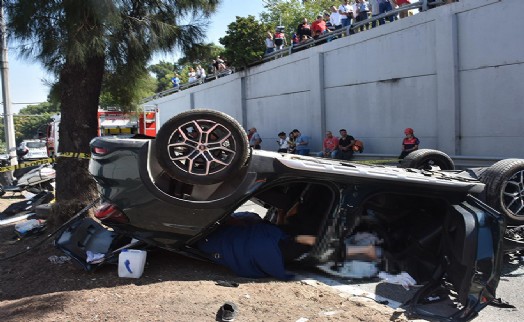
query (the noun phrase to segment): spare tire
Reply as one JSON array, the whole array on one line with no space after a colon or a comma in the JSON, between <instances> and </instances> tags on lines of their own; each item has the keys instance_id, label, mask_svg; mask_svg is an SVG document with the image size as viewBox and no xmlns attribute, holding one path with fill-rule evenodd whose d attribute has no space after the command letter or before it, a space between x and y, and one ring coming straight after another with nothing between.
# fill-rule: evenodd
<instances>
[{"instance_id":1,"label":"spare tire","mask_svg":"<svg viewBox=\"0 0 524 322\"><path fill-rule=\"evenodd\" d=\"M455 168L454 163L448 155L443 152L437 150L429 149L422 149L411 152L401 161L400 168L412 168L430 170L434 167L438 167L442 170L454 170Z\"/></svg>"},{"instance_id":2,"label":"spare tire","mask_svg":"<svg viewBox=\"0 0 524 322\"><path fill-rule=\"evenodd\" d=\"M502 213L505 217L508 224L524 225L524 160L520 159L505 159L495 163L480 174L479 179L486 184L486 201L489 205Z\"/></svg>"},{"instance_id":3,"label":"spare tire","mask_svg":"<svg viewBox=\"0 0 524 322\"><path fill-rule=\"evenodd\" d=\"M201 109L192 110L178 114L162 125L157 135L156 142L156 155L159 163L166 172L174 179L190 184L199 184L206 185L218 183L223 181L241 168L247 161L250 149L247 135L240 124L230 116L219 111Z\"/></svg>"}]
</instances>

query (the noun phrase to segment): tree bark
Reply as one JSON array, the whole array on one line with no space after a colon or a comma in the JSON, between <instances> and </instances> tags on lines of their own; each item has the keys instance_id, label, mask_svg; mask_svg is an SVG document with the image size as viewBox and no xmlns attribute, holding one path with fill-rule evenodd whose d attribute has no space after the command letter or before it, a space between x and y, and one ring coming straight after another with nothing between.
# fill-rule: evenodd
<instances>
[{"instance_id":1,"label":"tree bark","mask_svg":"<svg viewBox=\"0 0 524 322\"><path fill-rule=\"evenodd\" d=\"M61 118L59 130L59 153L70 152L90 153L89 146L89 141L97 135L98 121L97 114L104 69L104 57L87 58L86 64L65 62L60 74L61 112ZM70 212L70 217L77 210L89 203L97 196L96 186L88 171L89 159L70 157L58 157L56 165L56 200L59 207L59 216L67 218L66 212Z\"/></svg>"}]
</instances>

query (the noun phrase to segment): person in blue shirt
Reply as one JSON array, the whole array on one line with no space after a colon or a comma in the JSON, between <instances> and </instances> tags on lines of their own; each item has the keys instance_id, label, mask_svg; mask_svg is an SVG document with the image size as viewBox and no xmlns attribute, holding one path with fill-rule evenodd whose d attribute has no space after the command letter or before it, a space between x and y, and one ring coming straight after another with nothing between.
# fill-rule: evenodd
<instances>
[{"instance_id":1,"label":"person in blue shirt","mask_svg":"<svg viewBox=\"0 0 524 322\"><path fill-rule=\"evenodd\" d=\"M179 87L180 83L180 80L178 75L176 74L175 73L174 77L171 78L171 81L173 85L173 88L175 88Z\"/></svg>"},{"instance_id":2,"label":"person in blue shirt","mask_svg":"<svg viewBox=\"0 0 524 322\"><path fill-rule=\"evenodd\" d=\"M298 129L294 129L293 132L296 139L295 144L296 148L295 149L295 153L299 155L309 155L310 151L309 144L310 139L309 136L301 134L301 133Z\"/></svg>"},{"instance_id":3,"label":"person in blue shirt","mask_svg":"<svg viewBox=\"0 0 524 322\"><path fill-rule=\"evenodd\" d=\"M309 251L316 242L316 237L311 235L290 235L278 226L263 220L256 213L240 212L232 215L228 222L197 243L197 248L205 254L214 262L226 266L239 276L250 278L257 278L272 277L282 280L290 280L295 276L286 271L286 265L292 262ZM377 260L377 254L374 246L353 246L347 249L347 257L356 255L365 256L372 260ZM288 216L294 216L290 211L284 213Z\"/></svg>"}]
</instances>

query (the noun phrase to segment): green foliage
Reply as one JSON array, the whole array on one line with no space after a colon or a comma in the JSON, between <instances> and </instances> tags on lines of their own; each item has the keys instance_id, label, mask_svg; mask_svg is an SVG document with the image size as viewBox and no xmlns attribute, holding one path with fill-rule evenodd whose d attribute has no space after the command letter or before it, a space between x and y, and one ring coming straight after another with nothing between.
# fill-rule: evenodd
<instances>
[{"instance_id":1,"label":"green foliage","mask_svg":"<svg viewBox=\"0 0 524 322\"><path fill-rule=\"evenodd\" d=\"M22 140L38 138L39 134L45 136L46 132L47 124L51 116L59 113L60 109L58 104L46 102L35 105L29 105L26 107L21 109L19 113L14 115L15 139L18 145ZM5 137L4 124L2 117L0 127L0 137L3 142Z\"/></svg>"},{"instance_id":2,"label":"green foliage","mask_svg":"<svg viewBox=\"0 0 524 322\"><path fill-rule=\"evenodd\" d=\"M105 93L102 94L102 102L117 102L119 106L133 106L139 102L138 92L146 92L145 96L149 96L149 79L144 83L145 67L155 51L170 52L176 48L191 55L202 45L194 45L203 41L210 16L216 9L220 0L202 0L186 1L174 0L152 1L115 1L27 0L5 0L9 29L19 45L17 48L22 55L31 59L36 58L49 70L59 76L65 64L88 66L96 56L105 59L105 67L110 76L104 78ZM53 99L59 98L60 90L64 91L63 84L52 88L51 95ZM82 86L82 75L78 75L78 86ZM64 86L75 86L75 84L68 84ZM141 88L146 83L147 88Z\"/></svg>"},{"instance_id":3,"label":"green foliage","mask_svg":"<svg viewBox=\"0 0 524 322\"><path fill-rule=\"evenodd\" d=\"M119 74L107 73L105 74L100 97L100 107L104 108L111 107L119 107L125 111L137 110L138 106L138 103L142 98L153 95L157 89L157 81L145 69L141 76L137 76L128 87L125 85L130 83L128 79Z\"/></svg>"},{"instance_id":4,"label":"green foliage","mask_svg":"<svg viewBox=\"0 0 524 322\"><path fill-rule=\"evenodd\" d=\"M298 25L302 22L303 18L307 18L310 23L315 20L317 15L326 12L330 12L330 7L334 6L338 7L343 2L338 0L324 0L310 1L290 0L286 1L280 0L266 0L265 3L266 12L261 13L261 21L266 25L270 26L272 31L274 31L276 26L281 23L285 28L285 33L288 39L288 45L293 33L295 33Z\"/></svg>"},{"instance_id":5,"label":"green foliage","mask_svg":"<svg viewBox=\"0 0 524 322\"><path fill-rule=\"evenodd\" d=\"M176 63L172 63L163 61L148 67L148 71L155 75L157 85L156 92L160 92L168 89L172 87L172 83L171 79L177 74L182 83L187 82L189 69L191 67L196 68L197 65L201 65L208 72L212 64L212 60L216 58L216 56L222 56L224 51L223 47L210 43L208 44L196 44L181 58Z\"/></svg>"},{"instance_id":6,"label":"green foliage","mask_svg":"<svg viewBox=\"0 0 524 322\"><path fill-rule=\"evenodd\" d=\"M249 15L248 17L236 17L236 21L229 24L225 36L218 41L224 46L225 50L223 55L230 66L244 67L263 56L265 48L264 41L266 36L265 32L267 29L264 24L256 20L254 16Z\"/></svg>"},{"instance_id":7,"label":"green foliage","mask_svg":"<svg viewBox=\"0 0 524 322\"><path fill-rule=\"evenodd\" d=\"M155 74L157 85L156 92L160 92L168 89L172 87L171 79L176 72L178 72L178 68L175 64L163 61L160 61L159 63L149 66L148 69L151 73Z\"/></svg>"},{"instance_id":8,"label":"green foliage","mask_svg":"<svg viewBox=\"0 0 524 322\"><path fill-rule=\"evenodd\" d=\"M208 44L197 44L183 57L177 62L179 66L187 65L191 65L195 67L200 64L202 67L206 68L207 66L212 64L212 60L218 56L222 56L224 53L224 47L216 45L212 43Z\"/></svg>"}]
</instances>

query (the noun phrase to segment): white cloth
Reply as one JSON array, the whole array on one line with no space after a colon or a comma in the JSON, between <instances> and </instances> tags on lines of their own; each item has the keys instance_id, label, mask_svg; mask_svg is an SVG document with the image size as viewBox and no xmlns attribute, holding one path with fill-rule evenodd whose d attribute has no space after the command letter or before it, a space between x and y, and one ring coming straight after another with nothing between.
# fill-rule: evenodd
<instances>
[{"instance_id":1,"label":"white cloth","mask_svg":"<svg viewBox=\"0 0 524 322\"><path fill-rule=\"evenodd\" d=\"M399 274L395 275L389 274L385 272L380 272L377 276L383 280L383 282L384 282L392 284L397 284L401 285L407 290L409 290L410 286L414 286L416 285L416 281L406 272L402 272Z\"/></svg>"}]
</instances>

